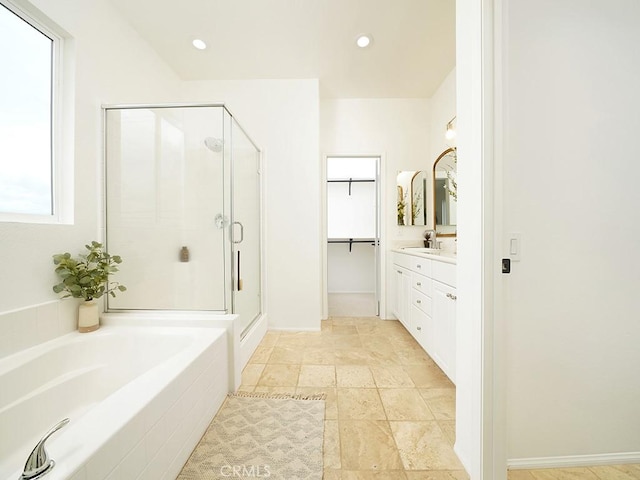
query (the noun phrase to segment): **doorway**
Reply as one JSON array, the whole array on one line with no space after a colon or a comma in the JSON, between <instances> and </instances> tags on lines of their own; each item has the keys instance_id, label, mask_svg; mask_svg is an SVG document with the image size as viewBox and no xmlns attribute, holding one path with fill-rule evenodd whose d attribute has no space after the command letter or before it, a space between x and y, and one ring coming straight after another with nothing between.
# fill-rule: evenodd
<instances>
[{"instance_id":1,"label":"doorway","mask_svg":"<svg viewBox=\"0 0 640 480\"><path fill-rule=\"evenodd\" d=\"M327 311L329 316L348 316L371 317L380 315L381 280L380 264L380 156L327 156L326 161L326 226L327 240L326 259L327 273L326 277Z\"/></svg>"}]
</instances>

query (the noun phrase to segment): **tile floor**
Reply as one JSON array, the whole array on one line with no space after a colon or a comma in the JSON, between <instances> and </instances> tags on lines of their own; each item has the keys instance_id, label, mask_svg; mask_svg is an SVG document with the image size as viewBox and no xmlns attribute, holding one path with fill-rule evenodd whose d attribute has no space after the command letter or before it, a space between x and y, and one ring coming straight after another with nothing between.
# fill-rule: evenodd
<instances>
[{"instance_id":1,"label":"tile floor","mask_svg":"<svg viewBox=\"0 0 640 480\"><path fill-rule=\"evenodd\" d=\"M241 391L285 393L323 393L327 395L325 417L324 480L469 480L453 450L455 435L455 387L399 322L362 317L333 317L322 322L322 332L268 332L243 371ZM640 480L640 465L561 469L517 470L509 472L509 480Z\"/></svg>"}]
</instances>

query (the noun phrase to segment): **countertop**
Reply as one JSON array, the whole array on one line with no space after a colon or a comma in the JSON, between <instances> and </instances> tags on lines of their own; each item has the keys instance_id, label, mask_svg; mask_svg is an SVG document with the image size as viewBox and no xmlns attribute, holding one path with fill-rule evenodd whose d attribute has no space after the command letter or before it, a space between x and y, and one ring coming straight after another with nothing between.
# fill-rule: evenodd
<instances>
[{"instance_id":1,"label":"countertop","mask_svg":"<svg viewBox=\"0 0 640 480\"><path fill-rule=\"evenodd\" d=\"M457 264L457 257L455 253L436 249L432 249L420 247L404 247L391 250L394 252L412 255L439 261L444 263Z\"/></svg>"}]
</instances>

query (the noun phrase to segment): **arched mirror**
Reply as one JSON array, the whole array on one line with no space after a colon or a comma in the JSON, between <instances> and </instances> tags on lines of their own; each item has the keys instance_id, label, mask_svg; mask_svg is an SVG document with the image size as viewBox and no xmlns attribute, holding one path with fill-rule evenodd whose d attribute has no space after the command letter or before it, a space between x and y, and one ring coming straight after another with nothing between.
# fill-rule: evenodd
<instances>
[{"instance_id":1,"label":"arched mirror","mask_svg":"<svg viewBox=\"0 0 640 480\"><path fill-rule=\"evenodd\" d=\"M455 148L450 148L441 153L434 163L433 172L434 212L434 224L439 236L455 236L456 232L457 216L457 182L456 178L457 164L457 152Z\"/></svg>"},{"instance_id":2,"label":"arched mirror","mask_svg":"<svg viewBox=\"0 0 640 480\"><path fill-rule=\"evenodd\" d=\"M428 212L427 191L428 171L400 171L397 176L397 224L401 226L410 225L427 225L427 219L431 216Z\"/></svg>"}]
</instances>

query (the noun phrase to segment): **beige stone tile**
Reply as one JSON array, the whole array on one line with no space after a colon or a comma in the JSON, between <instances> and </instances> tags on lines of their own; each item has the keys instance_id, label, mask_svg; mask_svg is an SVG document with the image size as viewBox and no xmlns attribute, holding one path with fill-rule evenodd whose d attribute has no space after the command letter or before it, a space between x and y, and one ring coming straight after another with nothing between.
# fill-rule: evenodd
<instances>
[{"instance_id":1,"label":"beige stone tile","mask_svg":"<svg viewBox=\"0 0 640 480\"><path fill-rule=\"evenodd\" d=\"M240 386L237 390L237 392L245 392L250 393L248 392L253 392L255 388L255 385L240 385Z\"/></svg>"},{"instance_id":2,"label":"beige stone tile","mask_svg":"<svg viewBox=\"0 0 640 480\"><path fill-rule=\"evenodd\" d=\"M534 478L529 471L523 470L509 470L508 473L508 480L535 480Z\"/></svg>"},{"instance_id":3,"label":"beige stone tile","mask_svg":"<svg viewBox=\"0 0 640 480\"><path fill-rule=\"evenodd\" d=\"M285 394L295 394L295 387L289 386L272 386L256 385L253 391L257 393L262 393Z\"/></svg>"},{"instance_id":4,"label":"beige stone tile","mask_svg":"<svg viewBox=\"0 0 640 480\"><path fill-rule=\"evenodd\" d=\"M405 371L410 377L417 387L430 388L454 388L454 385L446 375L434 362L430 364L412 365L404 365L403 367Z\"/></svg>"},{"instance_id":5,"label":"beige stone tile","mask_svg":"<svg viewBox=\"0 0 640 480\"><path fill-rule=\"evenodd\" d=\"M629 464L627 465L604 466L589 467L589 470L596 474L599 479L604 480L640 480L640 464Z\"/></svg>"},{"instance_id":6,"label":"beige stone tile","mask_svg":"<svg viewBox=\"0 0 640 480\"><path fill-rule=\"evenodd\" d=\"M303 387L336 387L336 379L335 366L331 365L301 365L298 382L298 386Z\"/></svg>"},{"instance_id":7,"label":"beige stone tile","mask_svg":"<svg viewBox=\"0 0 640 480\"><path fill-rule=\"evenodd\" d=\"M372 470L368 471L342 471L342 480L406 480L405 472L401 470L393 470L389 471L381 470L379 471Z\"/></svg>"},{"instance_id":8,"label":"beige stone tile","mask_svg":"<svg viewBox=\"0 0 640 480\"><path fill-rule=\"evenodd\" d=\"M347 349L362 348L362 344L360 339L358 335L344 334L337 334L333 333L331 337L333 345L336 349ZM334 324L333 328L334 332L338 326Z\"/></svg>"},{"instance_id":9,"label":"beige stone tile","mask_svg":"<svg viewBox=\"0 0 640 480\"><path fill-rule=\"evenodd\" d=\"M305 348L318 348L326 346L330 346L326 344L326 336L321 333L323 332L309 332L305 340Z\"/></svg>"},{"instance_id":10,"label":"beige stone tile","mask_svg":"<svg viewBox=\"0 0 640 480\"><path fill-rule=\"evenodd\" d=\"M394 351L395 347L389 340L388 336L384 334L377 335L369 334L362 334L361 332L360 337L363 347L368 349L377 351L381 350L388 351ZM358 326L359 329L365 327Z\"/></svg>"},{"instance_id":11,"label":"beige stone tile","mask_svg":"<svg viewBox=\"0 0 640 480\"><path fill-rule=\"evenodd\" d=\"M341 447L341 465L344 470L402 470L402 465L388 421L362 420L358 421L348 420L339 420Z\"/></svg>"},{"instance_id":12,"label":"beige stone tile","mask_svg":"<svg viewBox=\"0 0 640 480\"><path fill-rule=\"evenodd\" d=\"M268 331L263 338L260 343L260 346L275 346L280 335L280 332L274 331Z\"/></svg>"},{"instance_id":13,"label":"beige stone tile","mask_svg":"<svg viewBox=\"0 0 640 480\"><path fill-rule=\"evenodd\" d=\"M375 388L376 386L372 373L368 366L364 365L336 365L337 387L350 388Z\"/></svg>"},{"instance_id":14,"label":"beige stone tile","mask_svg":"<svg viewBox=\"0 0 640 480\"><path fill-rule=\"evenodd\" d=\"M371 365L371 357L370 353L367 349L361 348L354 348L350 349L335 349L335 359L336 365Z\"/></svg>"},{"instance_id":15,"label":"beige stone tile","mask_svg":"<svg viewBox=\"0 0 640 480\"><path fill-rule=\"evenodd\" d=\"M323 347L310 347L303 350L302 355L302 364L327 365L335 365L335 354L333 348Z\"/></svg>"},{"instance_id":16,"label":"beige stone tile","mask_svg":"<svg viewBox=\"0 0 640 480\"><path fill-rule=\"evenodd\" d=\"M529 470L529 472L535 480L599 480L597 476L587 468L564 468L560 469L539 469Z\"/></svg>"},{"instance_id":17,"label":"beige stone tile","mask_svg":"<svg viewBox=\"0 0 640 480\"><path fill-rule=\"evenodd\" d=\"M323 459L324 467L326 469L341 469L341 464L340 445L339 426L337 420L325 420L324 425Z\"/></svg>"},{"instance_id":18,"label":"beige stone tile","mask_svg":"<svg viewBox=\"0 0 640 480\"><path fill-rule=\"evenodd\" d=\"M464 469L454 452L453 448L438 425L436 421L414 422L406 422L390 421L390 426L397 445L405 470L460 470Z\"/></svg>"},{"instance_id":19,"label":"beige stone tile","mask_svg":"<svg viewBox=\"0 0 640 480\"><path fill-rule=\"evenodd\" d=\"M379 389L379 394L388 420L434 420L434 416L427 406L417 389L399 389Z\"/></svg>"},{"instance_id":20,"label":"beige stone tile","mask_svg":"<svg viewBox=\"0 0 640 480\"><path fill-rule=\"evenodd\" d=\"M332 324L333 326L342 325L355 325L356 317L345 317L333 316L335 317L331 317Z\"/></svg>"},{"instance_id":21,"label":"beige stone tile","mask_svg":"<svg viewBox=\"0 0 640 480\"><path fill-rule=\"evenodd\" d=\"M400 366L401 362L395 351L390 348L373 351L369 351L370 365L384 366L395 365Z\"/></svg>"},{"instance_id":22,"label":"beige stone tile","mask_svg":"<svg viewBox=\"0 0 640 480\"><path fill-rule=\"evenodd\" d=\"M287 386L296 387L300 370L300 365L285 365L267 364L264 369L257 385L260 386Z\"/></svg>"},{"instance_id":23,"label":"beige stone tile","mask_svg":"<svg viewBox=\"0 0 640 480\"><path fill-rule=\"evenodd\" d=\"M355 325L334 324L333 327L333 334L344 335L357 335L358 331Z\"/></svg>"},{"instance_id":24,"label":"beige stone tile","mask_svg":"<svg viewBox=\"0 0 640 480\"><path fill-rule=\"evenodd\" d=\"M302 359L302 351L299 347L291 346L274 346L272 352L267 363L271 364L275 364L296 365L301 363Z\"/></svg>"},{"instance_id":25,"label":"beige stone tile","mask_svg":"<svg viewBox=\"0 0 640 480\"><path fill-rule=\"evenodd\" d=\"M377 389L355 388L337 388L338 410L338 417L341 421L343 419L356 420L385 420L386 416Z\"/></svg>"},{"instance_id":26,"label":"beige stone tile","mask_svg":"<svg viewBox=\"0 0 640 480\"><path fill-rule=\"evenodd\" d=\"M407 480L469 480L469 475L463 470L457 470L455 471L407 471L406 476Z\"/></svg>"},{"instance_id":27,"label":"beige stone tile","mask_svg":"<svg viewBox=\"0 0 640 480\"><path fill-rule=\"evenodd\" d=\"M325 420L338 420L337 396L336 389L331 387L324 387L320 388L314 387L297 387L295 391L296 394L326 394L325 403Z\"/></svg>"},{"instance_id":28,"label":"beige stone tile","mask_svg":"<svg viewBox=\"0 0 640 480\"><path fill-rule=\"evenodd\" d=\"M419 391L427 405L434 415L437 420L450 420L455 419L455 388L440 388L424 389L420 388Z\"/></svg>"},{"instance_id":29,"label":"beige stone tile","mask_svg":"<svg viewBox=\"0 0 640 480\"><path fill-rule=\"evenodd\" d=\"M265 367L265 364L256 364L249 363L245 367L242 373L242 385L257 385L259 379Z\"/></svg>"},{"instance_id":30,"label":"beige stone tile","mask_svg":"<svg viewBox=\"0 0 640 480\"><path fill-rule=\"evenodd\" d=\"M263 364L267 363L273 349L273 347L269 346L265 346L259 345L256 349L249 361L249 363L259 363Z\"/></svg>"},{"instance_id":31,"label":"beige stone tile","mask_svg":"<svg viewBox=\"0 0 640 480\"><path fill-rule=\"evenodd\" d=\"M399 347L396 352L401 364L404 365L433 365L434 361L429 357L427 353L419 347L415 348Z\"/></svg>"},{"instance_id":32,"label":"beige stone tile","mask_svg":"<svg viewBox=\"0 0 640 480\"><path fill-rule=\"evenodd\" d=\"M277 341L276 346L286 347L297 346L306 346L310 335L310 334L314 332L282 332L279 337Z\"/></svg>"},{"instance_id":33,"label":"beige stone tile","mask_svg":"<svg viewBox=\"0 0 640 480\"><path fill-rule=\"evenodd\" d=\"M455 443L456 436L455 427L456 423L455 420L438 420L438 424L453 447Z\"/></svg>"},{"instance_id":34,"label":"beige stone tile","mask_svg":"<svg viewBox=\"0 0 640 480\"><path fill-rule=\"evenodd\" d=\"M401 366L370 366L371 370L378 388L390 388L413 387L415 386L409 375L405 372Z\"/></svg>"},{"instance_id":35,"label":"beige stone tile","mask_svg":"<svg viewBox=\"0 0 640 480\"><path fill-rule=\"evenodd\" d=\"M328 469L326 467L323 471L323 475L322 479L325 480L342 480L342 471L340 470Z\"/></svg>"}]
</instances>

